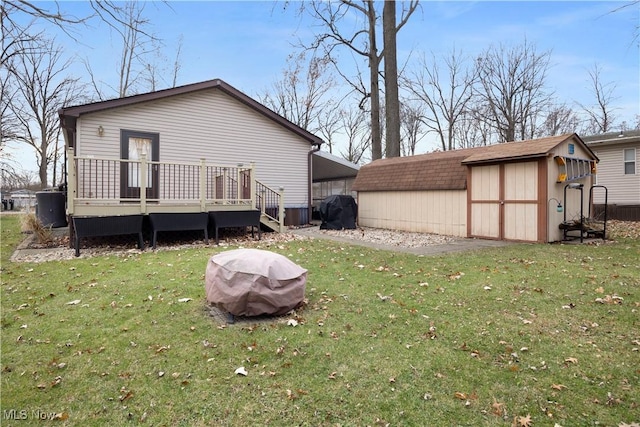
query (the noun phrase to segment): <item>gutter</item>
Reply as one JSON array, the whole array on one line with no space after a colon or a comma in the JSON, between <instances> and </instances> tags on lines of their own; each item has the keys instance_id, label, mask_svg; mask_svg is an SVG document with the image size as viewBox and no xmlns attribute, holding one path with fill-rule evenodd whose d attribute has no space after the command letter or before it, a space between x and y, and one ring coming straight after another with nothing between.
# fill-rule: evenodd
<instances>
[{"instance_id":1,"label":"gutter","mask_svg":"<svg viewBox=\"0 0 640 427\"><path fill-rule=\"evenodd\" d=\"M313 177L312 158L313 153L320 151L321 146L321 142L317 143L312 143L313 147L308 153L308 219L307 223L311 223L312 209L312 181Z\"/></svg>"}]
</instances>

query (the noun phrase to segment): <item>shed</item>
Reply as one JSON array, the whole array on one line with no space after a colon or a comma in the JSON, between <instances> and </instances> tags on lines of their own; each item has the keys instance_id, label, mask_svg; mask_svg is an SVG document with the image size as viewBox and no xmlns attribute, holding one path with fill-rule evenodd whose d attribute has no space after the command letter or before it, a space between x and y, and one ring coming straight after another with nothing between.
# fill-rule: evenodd
<instances>
[{"instance_id":1,"label":"shed","mask_svg":"<svg viewBox=\"0 0 640 427\"><path fill-rule=\"evenodd\" d=\"M505 143L481 147L378 160L360 168L353 187L358 193L358 224L362 226L468 237L531 242L549 242L562 240L563 232L558 226L566 219L580 219L581 214L588 211L588 199L582 192L566 191L568 184L582 184L583 188L590 188L597 158L576 133L524 141ZM558 205L563 205L563 212L558 212Z\"/></svg>"}]
</instances>

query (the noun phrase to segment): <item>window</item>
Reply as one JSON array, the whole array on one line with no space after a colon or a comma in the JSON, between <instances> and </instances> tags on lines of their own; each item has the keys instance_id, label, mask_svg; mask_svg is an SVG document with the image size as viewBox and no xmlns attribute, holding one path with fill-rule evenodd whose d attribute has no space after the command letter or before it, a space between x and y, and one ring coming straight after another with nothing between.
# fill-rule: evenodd
<instances>
[{"instance_id":1,"label":"window","mask_svg":"<svg viewBox=\"0 0 640 427\"><path fill-rule=\"evenodd\" d=\"M624 175L634 175L636 167L636 160L635 162L636 155L635 148L628 149L624 149Z\"/></svg>"}]
</instances>

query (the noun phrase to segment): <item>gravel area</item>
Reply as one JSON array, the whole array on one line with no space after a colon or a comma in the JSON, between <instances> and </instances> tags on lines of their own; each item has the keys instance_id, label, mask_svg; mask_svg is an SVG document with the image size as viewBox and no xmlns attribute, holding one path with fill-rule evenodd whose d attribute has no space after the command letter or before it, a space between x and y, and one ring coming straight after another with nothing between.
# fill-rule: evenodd
<instances>
[{"instance_id":1,"label":"gravel area","mask_svg":"<svg viewBox=\"0 0 640 427\"><path fill-rule=\"evenodd\" d=\"M448 236L424 233L417 233L367 228L360 228L353 230L321 230L316 226L292 229L285 233L263 233L261 241L253 240L249 234L229 234L220 241L220 247L237 246L263 248L295 240L326 238L349 243L362 244L383 249L400 250L416 253L423 253L431 249L433 253L441 253L450 250L462 250L472 248L470 243L474 243L475 247L500 246L503 242L468 239L461 239ZM69 248L68 229L57 229L54 234L52 243L45 245L38 244L32 235L28 235L10 259L15 262L41 262L74 259L74 249ZM113 242L113 240L93 242L89 244L83 244L80 257L110 256L127 257L140 252L131 239ZM610 239L623 238L631 238L640 239L640 222L610 221L607 224ZM181 241L159 242L156 251L175 250L197 247L207 247L205 243L197 237L193 239L185 239ZM214 246L211 239L208 246Z\"/></svg>"}]
</instances>

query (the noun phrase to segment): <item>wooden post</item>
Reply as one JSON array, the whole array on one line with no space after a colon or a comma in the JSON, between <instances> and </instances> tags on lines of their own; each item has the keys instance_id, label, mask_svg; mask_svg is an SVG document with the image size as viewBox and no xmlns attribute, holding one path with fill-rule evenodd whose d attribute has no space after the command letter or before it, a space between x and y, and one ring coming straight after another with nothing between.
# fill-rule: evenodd
<instances>
[{"instance_id":1,"label":"wooden post","mask_svg":"<svg viewBox=\"0 0 640 427\"><path fill-rule=\"evenodd\" d=\"M284 195L284 187L280 187L278 195L279 195L279 231L280 233L284 233L285 229L285 216Z\"/></svg>"},{"instance_id":2,"label":"wooden post","mask_svg":"<svg viewBox=\"0 0 640 427\"><path fill-rule=\"evenodd\" d=\"M146 155L145 153L141 153L140 158L139 169L140 207L140 213L146 213L146 197L148 165Z\"/></svg>"},{"instance_id":3,"label":"wooden post","mask_svg":"<svg viewBox=\"0 0 640 427\"><path fill-rule=\"evenodd\" d=\"M199 188L200 198L200 202L201 212L206 212L206 191L207 187L206 178L206 168L205 159L201 157L200 162L200 184Z\"/></svg>"},{"instance_id":4,"label":"wooden post","mask_svg":"<svg viewBox=\"0 0 640 427\"><path fill-rule=\"evenodd\" d=\"M77 170L76 159L74 155L73 149L69 148L67 151L67 172L68 176L67 181L67 215L73 215L74 211L75 200L77 197Z\"/></svg>"},{"instance_id":5,"label":"wooden post","mask_svg":"<svg viewBox=\"0 0 640 427\"><path fill-rule=\"evenodd\" d=\"M250 165L249 178L250 191L251 205L251 209L254 210L256 209L256 202L257 202L256 198L257 192L256 192L255 169L255 163L251 161Z\"/></svg>"},{"instance_id":6,"label":"wooden post","mask_svg":"<svg viewBox=\"0 0 640 427\"><path fill-rule=\"evenodd\" d=\"M222 168L223 172L223 189L222 187L223 192L222 196L223 200L223 204L228 204L228 193L227 189L228 179L228 170L227 166Z\"/></svg>"}]
</instances>

